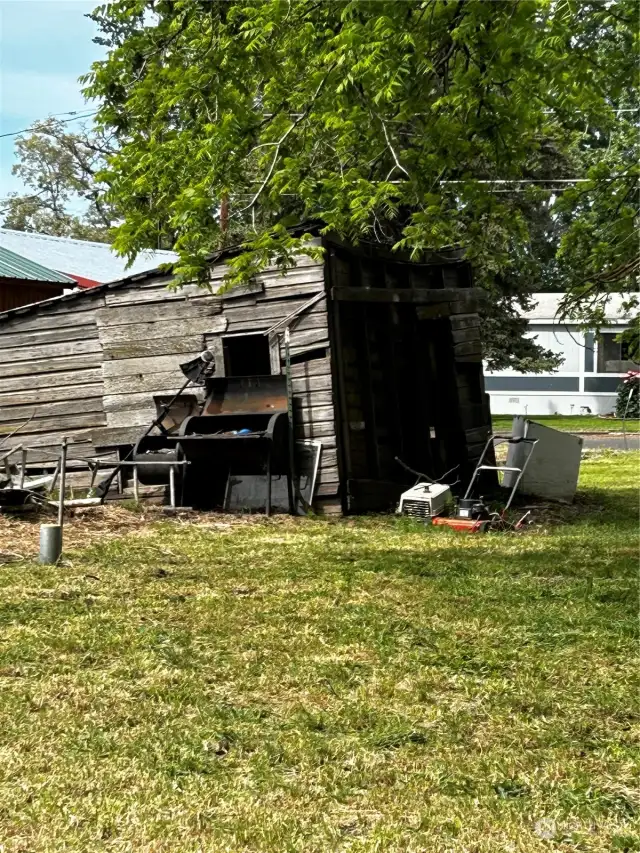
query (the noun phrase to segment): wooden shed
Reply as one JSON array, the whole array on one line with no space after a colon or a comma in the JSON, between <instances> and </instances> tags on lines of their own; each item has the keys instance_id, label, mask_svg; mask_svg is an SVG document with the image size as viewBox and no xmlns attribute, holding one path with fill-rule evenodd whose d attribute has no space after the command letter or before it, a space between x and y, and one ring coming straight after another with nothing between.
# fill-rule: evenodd
<instances>
[{"instance_id":1,"label":"wooden shed","mask_svg":"<svg viewBox=\"0 0 640 853\"><path fill-rule=\"evenodd\" d=\"M179 366L207 348L214 351L217 377L284 373L283 328L290 328L291 385L295 438L319 440L323 445L313 506L319 511L354 512L387 508L411 479L395 458L436 478L458 465L463 481L470 473L491 427L482 369L477 301L469 263L454 255L434 257L430 263L411 263L373 246L350 247L336 239L323 237L324 257L318 262L306 256L287 274L271 267L244 286L220 293L230 250L211 259L210 290L192 284L171 290L172 275L156 271L0 314L0 438L18 430L4 446L28 445L30 465L44 467L55 464L62 436L69 437L73 459L95 457L114 462L131 447L156 415L156 399L179 391L184 379ZM263 333L295 314L270 337Z\"/></svg>"}]
</instances>

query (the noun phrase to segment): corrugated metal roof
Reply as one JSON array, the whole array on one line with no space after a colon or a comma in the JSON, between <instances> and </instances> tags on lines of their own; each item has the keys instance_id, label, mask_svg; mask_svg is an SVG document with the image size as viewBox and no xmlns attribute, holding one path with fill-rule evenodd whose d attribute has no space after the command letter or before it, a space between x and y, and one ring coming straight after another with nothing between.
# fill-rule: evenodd
<instances>
[{"instance_id":1,"label":"corrugated metal roof","mask_svg":"<svg viewBox=\"0 0 640 853\"><path fill-rule=\"evenodd\" d=\"M75 281L66 275L46 267L0 245L0 277L7 278L59 283L75 286Z\"/></svg>"},{"instance_id":2,"label":"corrugated metal roof","mask_svg":"<svg viewBox=\"0 0 640 853\"><path fill-rule=\"evenodd\" d=\"M140 252L131 266L127 267L127 259L117 255L109 244L0 228L0 246L15 252L33 261L71 276L76 275L103 283L119 280L128 275L134 275L154 269L163 264L175 262L178 258L177 253L161 250L144 250Z\"/></svg>"}]
</instances>

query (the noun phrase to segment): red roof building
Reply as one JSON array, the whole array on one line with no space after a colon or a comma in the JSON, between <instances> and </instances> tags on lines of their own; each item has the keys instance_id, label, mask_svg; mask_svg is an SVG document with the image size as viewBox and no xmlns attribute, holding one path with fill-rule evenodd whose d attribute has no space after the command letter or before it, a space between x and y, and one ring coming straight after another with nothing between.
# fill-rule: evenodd
<instances>
[{"instance_id":1,"label":"red roof building","mask_svg":"<svg viewBox=\"0 0 640 853\"><path fill-rule=\"evenodd\" d=\"M109 244L0 228L0 248L8 250L25 259L64 276L68 287L78 286L84 288L92 287L98 284L119 280L127 276L146 272L177 260L177 253L161 250L145 250L140 253L132 264L128 265L126 258L118 256Z\"/></svg>"}]
</instances>

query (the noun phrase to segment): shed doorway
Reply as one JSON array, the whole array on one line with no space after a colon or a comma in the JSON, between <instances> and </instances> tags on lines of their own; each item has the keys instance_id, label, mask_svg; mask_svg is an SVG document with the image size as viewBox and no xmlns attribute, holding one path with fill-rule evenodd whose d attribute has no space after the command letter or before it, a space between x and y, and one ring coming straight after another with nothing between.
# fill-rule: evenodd
<instances>
[{"instance_id":1,"label":"shed doorway","mask_svg":"<svg viewBox=\"0 0 640 853\"><path fill-rule=\"evenodd\" d=\"M403 303L334 301L334 319L336 334L334 358L340 403L339 416L341 459L347 484L346 509L351 512L389 508L411 477L395 458L436 479L457 464L463 431L459 415L451 327L448 319L418 320L415 304Z\"/></svg>"}]
</instances>

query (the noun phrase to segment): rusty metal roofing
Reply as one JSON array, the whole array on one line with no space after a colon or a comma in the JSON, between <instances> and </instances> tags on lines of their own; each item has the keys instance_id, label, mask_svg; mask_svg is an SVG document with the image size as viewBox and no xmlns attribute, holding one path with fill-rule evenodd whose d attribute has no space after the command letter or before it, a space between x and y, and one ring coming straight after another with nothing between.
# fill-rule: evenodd
<instances>
[{"instance_id":1,"label":"rusty metal roofing","mask_svg":"<svg viewBox=\"0 0 640 853\"><path fill-rule=\"evenodd\" d=\"M68 276L44 266L0 245L0 278L21 279L65 284L75 288L76 282Z\"/></svg>"}]
</instances>

